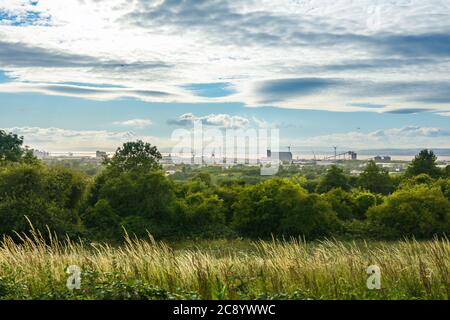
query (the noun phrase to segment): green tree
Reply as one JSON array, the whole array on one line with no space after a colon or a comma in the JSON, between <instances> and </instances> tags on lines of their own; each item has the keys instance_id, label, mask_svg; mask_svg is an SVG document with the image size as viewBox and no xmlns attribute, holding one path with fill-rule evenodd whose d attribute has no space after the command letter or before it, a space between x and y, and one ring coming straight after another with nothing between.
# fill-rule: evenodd
<instances>
[{"instance_id":1,"label":"green tree","mask_svg":"<svg viewBox=\"0 0 450 320\"><path fill-rule=\"evenodd\" d=\"M240 192L242 192L243 188L243 186L239 185L232 185L225 187L221 187L216 190L216 194L220 197L219 198L223 200L223 204L225 211L225 221L227 225L231 223L233 216L234 212L232 207L234 203L238 200Z\"/></svg>"},{"instance_id":2,"label":"green tree","mask_svg":"<svg viewBox=\"0 0 450 320\"><path fill-rule=\"evenodd\" d=\"M450 165L447 165L443 171L443 173L444 177L449 178L450 178Z\"/></svg>"},{"instance_id":3,"label":"green tree","mask_svg":"<svg viewBox=\"0 0 450 320\"><path fill-rule=\"evenodd\" d=\"M106 199L101 199L94 206L87 209L83 216L83 220L87 229L87 235L90 239L102 241L118 241L122 240L121 219L110 205Z\"/></svg>"},{"instance_id":4,"label":"green tree","mask_svg":"<svg viewBox=\"0 0 450 320\"><path fill-rule=\"evenodd\" d=\"M23 137L19 137L18 135L11 133L7 133L0 129L0 161L6 161L17 162L22 158L23 152L22 146L23 142Z\"/></svg>"},{"instance_id":5,"label":"green tree","mask_svg":"<svg viewBox=\"0 0 450 320\"><path fill-rule=\"evenodd\" d=\"M97 216L103 214L107 215L98 221L111 221L113 230L117 230L116 221L120 225L126 227L129 232L141 236L145 236L147 231L158 237L166 233L168 227L174 220L173 215L175 211L175 194L173 186L161 170L160 160L161 156L157 148L139 140L140 141L124 143L122 147L118 148L113 157L104 159L106 170L97 176L90 194L86 216ZM102 228L98 223L93 223L91 219L88 225L94 228Z\"/></svg>"},{"instance_id":6,"label":"green tree","mask_svg":"<svg viewBox=\"0 0 450 320\"><path fill-rule=\"evenodd\" d=\"M82 175L64 168L53 168L24 164L17 164L13 166L3 167L0 171L0 222L0 233L14 235L13 231L26 232L30 229L28 218L35 228L41 231L45 231L47 226L61 237L67 234L71 236L80 236L84 229L79 214L79 210L83 203L87 185L87 179Z\"/></svg>"},{"instance_id":7,"label":"green tree","mask_svg":"<svg viewBox=\"0 0 450 320\"><path fill-rule=\"evenodd\" d=\"M211 174L204 172L199 172L194 176L193 180L198 180L204 183L207 187L211 187L213 184Z\"/></svg>"},{"instance_id":8,"label":"green tree","mask_svg":"<svg viewBox=\"0 0 450 320\"><path fill-rule=\"evenodd\" d=\"M355 208L356 217L362 220L366 218L366 214L369 208L373 207L374 206L383 202L383 200L382 196L373 194L369 192L359 192L353 195L354 198Z\"/></svg>"},{"instance_id":9,"label":"green tree","mask_svg":"<svg viewBox=\"0 0 450 320\"><path fill-rule=\"evenodd\" d=\"M23 137L19 137L17 134L11 133L7 133L3 130L0 130L0 164L7 162L17 162L34 163L38 160L33 156L32 152L25 147L23 147Z\"/></svg>"},{"instance_id":10,"label":"green tree","mask_svg":"<svg viewBox=\"0 0 450 320\"><path fill-rule=\"evenodd\" d=\"M437 178L441 173L440 169L437 167L436 162L437 158L432 150L424 149L417 155L416 155L414 159L408 167L406 173L407 176L413 176L418 175L423 173L428 175L433 178Z\"/></svg>"},{"instance_id":11,"label":"green tree","mask_svg":"<svg viewBox=\"0 0 450 320\"><path fill-rule=\"evenodd\" d=\"M378 193L386 195L393 191L393 184L391 179L387 170L378 166L373 160L372 160L367 163L366 167L359 177L358 185L364 189L374 193Z\"/></svg>"},{"instance_id":12,"label":"green tree","mask_svg":"<svg viewBox=\"0 0 450 320\"><path fill-rule=\"evenodd\" d=\"M217 224L225 224L225 209L223 205L223 200L216 195L206 195L202 193L194 193L188 195L185 200L186 206L186 217L188 222L190 226L201 227L206 225Z\"/></svg>"},{"instance_id":13,"label":"green tree","mask_svg":"<svg viewBox=\"0 0 450 320\"><path fill-rule=\"evenodd\" d=\"M233 206L234 211L233 224L232 224L241 235L256 238L266 238L272 235L277 235L298 236L302 235L306 237L312 238L325 235L335 226L336 216L329 205L318 196L314 194L309 194L296 183L288 179L273 178L255 185L244 188L239 195L238 200Z\"/></svg>"},{"instance_id":14,"label":"green tree","mask_svg":"<svg viewBox=\"0 0 450 320\"><path fill-rule=\"evenodd\" d=\"M441 190L444 195L444 197L445 195L450 202L450 178L440 178L436 183L436 184Z\"/></svg>"},{"instance_id":15,"label":"green tree","mask_svg":"<svg viewBox=\"0 0 450 320\"><path fill-rule=\"evenodd\" d=\"M146 235L146 230L158 237L165 235L167 228L175 221L174 216L176 201L173 185L161 171L143 171L136 170L121 173L116 176L100 175L92 191L91 197L89 201L91 207L87 210L93 211L96 215L104 212L111 217L115 215L120 216L120 224L133 228L126 230L137 235ZM99 211L95 209L102 200L102 205ZM100 228L100 225L94 226Z\"/></svg>"},{"instance_id":16,"label":"green tree","mask_svg":"<svg viewBox=\"0 0 450 320\"><path fill-rule=\"evenodd\" d=\"M345 191L340 188L334 188L329 191L323 195L324 200L331 205L332 208L336 213L340 220L351 220L358 217L356 210L356 204L351 193Z\"/></svg>"},{"instance_id":17,"label":"green tree","mask_svg":"<svg viewBox=\"0 0 450 320\"><path fill-rule=\"evenodd\" d=\"M300 192L284 209L284 214L280 224L278 234L285 236L300 236L311 239L329 235L337 228L339 223L335 213L327 202L322 199L319 195Z\"/></svg>"},{"instance_id":18,"label":"green tree","mask_svg":"<svg viewBox=\"0 0 450 320\"><path fill-rule=\"evenodd\" d=\"M214 187L210 173L200 172L183 184L186 193L207 192L212 192L214 188L212 187Z\"/></svg>"},{"instance_id":19,"label":"green tree","mask_svg":"<svg viewBox=\"0 0 450 320\"><path fill-rule=\"evenodd\" d=\"M233 206L234 212L232 226L242 235L254 238L263 237L270 237L271 234L276 234L279 228L283 212L279 200L278 196L282 188L280 187L289 185L294 190L302 189L298 185L279 178L273 178L261 183L244 188L239 196L237 201Z\"/></svg>"},{"instance_id":20,"label":"green tree","mask_svg":"<svg viewBox=\"0 0 450 320\"><path fill-rule=\"evenodd\" d=\"M105 157L103 163L106 167L108 172L114 175L123 172L136 170L147 171L153 171L162 169L159 162L162 157L156 147L139 140L135 142L127 142L117 149L114 155L110 158Z\"/></svg>"},{"instance_id":21,"label":"green tree","mask_svg":"<svg viewBox=\"0 0 450 320\"><path fill-rule=\"evenodd\" d=\"M403 180L399 186L399 189L408 189L413 187L417 185L421 185L422 184L430 186L434 184L435 183L435 179L434 179L427 174L423 173L408 178L408 176Z\"/></svg>"},{"instance_id":22,"label":"green tree","mask_svg":"<svg viewBox=\"0 0 450 320\"><path fill-rule=\"evenodd\" d=\"M421 238L429 238L436 234L445 233L448 235L450 231L450 202L443 194L439 187L425 185L421 184L408 189L402 189L397 191L387 198L383 204L370 208L368 212L369 221L386 235L397 237L408 236L413 236Z\"/></svg>"},{"instance_id":23,"label":"green tree","mask_svg":"<svg viewBox=\"0 0 450 320\"><path fill-rule=\"evenodd\" d=\"M322 179L317 187L317 192L324 193L329 191L334 188L340 188L345 191L350 191L349 179L342 169L336 166L337 165L333 165L328 170L325 175Z\"/></svg>"},{"instance_id":24,"label":"green tree","mask_svg":"<svg viewBox=\"0 0 450 320\"><path fill-rule=\"evenodd\" d=\"M99 194L99 199L106 199L118 215L124 217L130 215L140 215L150 219L160 220L164 220L175 198L171 182L166 178L162 172L148 172L144 173L132 172L126 172L114 178L109 178L102 187Z\"/></svg>"}]
</instances>

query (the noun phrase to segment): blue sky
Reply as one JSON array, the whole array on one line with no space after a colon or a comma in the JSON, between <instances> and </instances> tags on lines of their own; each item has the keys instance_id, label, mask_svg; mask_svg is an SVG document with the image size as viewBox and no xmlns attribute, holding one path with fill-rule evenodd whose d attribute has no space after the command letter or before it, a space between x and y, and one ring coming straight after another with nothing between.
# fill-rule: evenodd
<instances>
[{"instance_id":1,"label":"blue sky","mask_svg":"<svg viewBox=\"0 0 450 320\"><path fill-rule=\"evenodd\" d=\"M201 120L209 127L280 128L281 146L292 145L306 149L339 147L343 149L450 147L450 4L443 0L422 1L414 0L359 1L329 0L230 1L218 0L99 1L89 0L46 1L4 0L0 6L0 128L24 135L26 143L32 147L52 151L78 151L113 150L123 142L132 139L145 139L163 149L171 149L171 132L178 128L189 128L194 120Z\"/></svg>"}]
</instances>

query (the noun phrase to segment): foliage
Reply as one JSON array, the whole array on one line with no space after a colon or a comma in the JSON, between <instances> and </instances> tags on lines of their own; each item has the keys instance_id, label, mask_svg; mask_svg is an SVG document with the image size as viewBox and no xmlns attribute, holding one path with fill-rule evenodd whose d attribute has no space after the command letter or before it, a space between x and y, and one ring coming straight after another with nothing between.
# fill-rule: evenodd
<instances>
[{"instance_id":1,"label":"foliage","mask_svg":"<svg viewBox=\"0 0 450 320\"><path fill-rule=\"evenodd\" d=\"M336 212L339 219L344 220L351 220L357 217L356 214L356 204L351 193L345 191L340 188L336 188L329 191L323 195L324 200L331 205L332 209Z\"/></svg>"},{"instance_id":2,"label":"foliage","mask_svg":"<svg viewBox=\"0 0 450 320\"><path fill-rule=\"evenodd\" d=\"M268 237L279 234L290 235L302 235L306 237L315 237L325 235L329 233L335 221L335 217L334 213L328 205L321 198L314 194L310 195L296 183L286 179L272 179L247 188L239 195L237 202L233 206L234 212L233 225L241 235L252 237Z\"/></svg>"},{"instance_id":3,"label":"foliage","mask_svg":"<svg viewBox=\"0 0 450 320\"><path fill-rule=\"evenodd\" d=\"M441 173L439 169L436 164L437 157L432 150L424 149L417 155L416 155L414 159L409 166L406 172L406 176L415 176L421 174L426 174L433 178L438 177Z\"/></svg>"},{"instance_id":4,"label":"foliage","mask_svg":"<svg viewBox=\"0 0 450 320\"><path fill-rule=\"evenodd\" d=\"M19 137L17 134L11 133L7 133L3 130L0 130L0 165L10 162L15 162L36 163L37 159L33 155L31 151L23 147L23 137Z\"/></svg>"},{"instance_id":5,"label":"foliage","mask_svg":"<svg viewBox=\"0 0 450 320\"><path fill-rule=\"evenodd\" d=\"M230 238L235 237L261 238L299 236L309 239L318 239L329 236L348 238L400 238L404 236L431 237L438 233L448 235L448 203L450 196L449 179L443 174L438 178L424 173L391 177L373 162L369 162L360 176L350 176L337 166L332 166L327 170L321 166L284 166L277 177L259 176L259 167L182 166L179 175L165 176L159 163L161 156L156 148L147 143L138 141L125 143L112 157L104 160L105 168L92 178L74 169L53 164L48 166L38 161L25 161L25 156L15 161L4 161L0 169L0 234L14 236L16 240L22 241L14 232L29 232L31 222L42 233L48 226L59 237L68 236L100 242L121 243L124 231L141 238L151 234L156 238L169 240ZM420 153L411 167L433 169L434 155L426 150ZM8 134L8 138L21 150L21 138Z\"/></svg>"},{"instance_id":6,"label":"foliage","mask_svg":"<svg viewBox=\"0 0 450 320\"><path fill-rule=\"evenodd\" d=\"M20 137L15 134L11 133L7 133L0 129L0 161L7 161L18 162L22 158L23 154L22 143L23 145L23 137Z\"/></svg>"},{"instance_id":7,"label":"foliage","mask_svg":"<svg viewBox=\"0 0 450 320\"><path fill-rule=\"evenodd\" d=\"M78 213L84 199L87 182L85 177L78 173L61 168L49 168L42 166L23 164L18 164L4 167L0 171L0 226L0 234L13 234L13 232L24 232L29 230L29 222L32 222L34 226L40 230L45 230L47 225L60 236L67 234L77 237L83 233L82 223Z\"/></svg>"},{"instance_id":8,"label":"foliage","mask_svg":"<svg viewBox=\"0 0 450 320\"><path fill-rule=\"evenodd\" d=\"M445 179L441 178L436 183L436 184L441 190L444 195L444 197L445 195L450 202L450 178Z\"/></svg>"},{"instance_id":9,"label":"foliage","mask_svg":"<svg viewBox=\"0 0 450 320\"><path fill-rule=\"evenodd\" d=\"M381 196L373 194L369 192L358 192L354 194L353 193L354 203L355 207L354 216L358 219L362 220L366 218L366 213L368 209L383 202L383 198Z\"/></svg>"},{"instance_id":10,"label":"foliage","mask_svg":"<svg viewBox=\"0 0 450 320\"><path fill-rule=\"evenodd\" d=\"M447 178L450 178L450 165L447 165L443 171L443 176Z\"/></svg>"},{"instance_id":11,"label":"foliage","mask_svg":"<svg viewBox=\"0 0 450 320\"><path fill-rule=\"evenodd\" d=\"M150 238L139 240L126 237L124 245L114 246L53 241L50 245L38 233L24 239L23 244L17 245L8 237L0 241L0 299L105 300L125 299L130 300L165 299L253 299L381 299L448 300L450 296L449 269L450 242L445 238L419 242L413 240L393 242L346 242L325 240L318 242L307 242L294 238L288 241L234 241L230 243L211 241L205 247L198 247L198 241L193 242L194 248L182 247L178 249ZM369 264L380 265L382 272L382 290L368 290L366 286L367 276L366 269ZM66 284L68 275L65 271L69 265L78 265L81 269L81 289L68 290Z\"/></svg>"},{"instance_id":12,"label":"foliage","mask_svg":"<svg viewBox=\"0 0 450 320\"><path fill-rule=\"evenodd\" d=\"M387 235L396 237L403 236L413 236L423 238L431 237L438 234L450 233L450 202L442 193L439 187L432 187L422 184L409 189L402 189L397 191L387 198L385 202L378 206L370 208L368 212L368 218L374 224L382 227Z\"/></svg>"},{"instance_id":13,"label":"foliage","mask_svg":"<svg viewBox=\"0 0 450 320\"><path fill-rule=\"evenodd\" d=\"M175 196L171 182L160 171L152 172L136 172L131 171L121 173L117 176L106 179L101 178L97 181L95 193L96 193L95 199L91 197L90 201L93 205L93 209L89 209L91 215L106 214L111 223L108 227L116 230L120 229L120 225L126 226L130 232L145 236L147 231L151 232L156 236L160 236L165 226L174 220Z\"/></svg>"},{"instance_id":14,"label":"foliage","mask_svg":"<svg viewBox=\"0 0 450 320\"><path fill-rule=\"evenodd\" d=\"M105 157L103 164L107 167L105 168L114 175L115 174L132 170L150 171L162 169L161 168L159 161L162 157L156 147L139 140L135 142L127 142L123 144L123 146L118 148L114 155L110 158Z\"/></svg>"},{"instance_id":15,"label":"foliage","mask_svg":"<svg viewBox=\"0 0 450 320\"><path fill-rule=\"evenodd\" d=\"M317 192L324 193L329 191L334 188L340 188L345 191L347 191L350 189L349 178L345 174L343 170L335 165L333 165L327 172L320 182L317 187Z\"/></svg>"},{"instance_id":16,"label":"foliage","mask_svg":"<svg viewBox=\"0 0 450 320\"><path fill-rule=\"evenodd\" d=\"M114 210L106 199L100 199L93 207L89 207L83 215L83 219L88 232L87 236L92 239L100 241L119 241L121 238L121 232L120 227L121 219Z\"/></svg>"},{"instance_id":17,"label":"foliage","mask_svg":"<svg viewBox=\"0 0 450 320\"><path fill-rule=\"evenodd\" d=\"M393 191L393 184L390 177L388 171L380 167L372 160L367 163L365 170L360 174L359 178L358 185L364 189L374 193L378 193L386 195Z\"/></svg>"}]
</instances>

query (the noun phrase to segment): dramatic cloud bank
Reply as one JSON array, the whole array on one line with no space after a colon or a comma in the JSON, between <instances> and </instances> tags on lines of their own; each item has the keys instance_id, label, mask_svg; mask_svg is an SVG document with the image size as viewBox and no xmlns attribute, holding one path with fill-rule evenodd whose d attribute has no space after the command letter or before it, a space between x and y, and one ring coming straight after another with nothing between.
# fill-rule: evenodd
<instances>
[{"instance_id":1,"label":"dramatic cloud bank","mask_svg":"<svg viewBox=\"0 0 450 320\"><path fill-rule=\"evenodd\" d=\"M445 116L450 110L450 3L446 0L391 0L379 1L313 0L309 1L289 0L183 0L63 0L30 1L26 0L3 0L0 4L0 68L9 80L0 82L0 92L37 92L45 94L81 97L85 99L108 100L129 97L151 102L240 102L251 107L270 106L287 108L405 113L436 112ZM228 120L218 119L218 123Z\"/></svg>"}]
</instances>

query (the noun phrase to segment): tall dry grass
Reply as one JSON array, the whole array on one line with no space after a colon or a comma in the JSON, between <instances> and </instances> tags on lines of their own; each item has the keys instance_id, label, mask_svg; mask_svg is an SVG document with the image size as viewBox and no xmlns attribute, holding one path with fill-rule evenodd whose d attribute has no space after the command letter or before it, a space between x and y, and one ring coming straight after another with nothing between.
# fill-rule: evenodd
<instances>
[{"instance_id":1,"label":"tall dry grass","mask_svg":"<svg viewBox=\"0 0 450 320\"><path fill-rule=\"evenodd\" d=\"M32 230L31 235L21 235L20 245L7 236L0 242L0 298L45 299L164 298L245 299L450 299L450 244L448 239L443 239L420 242L412 240L387 243L323 241L310 243L296 239L285 241L260 241L251 243L249 250L211 250L207 248L181 249L175 250L163 242L156 242L150 237L145 241L126 236L124 245L115 247L105 244L90 244L68 240L61 241L51 236L43 237L38 231ZM68 275L64 272L69 265L79 265L82 270L82 290L69 291L65 286ZM369 265L378 265L381 269L381 290L369 290L366 286L367 275L366 270Z\"/></svg>"}]
</instances>

